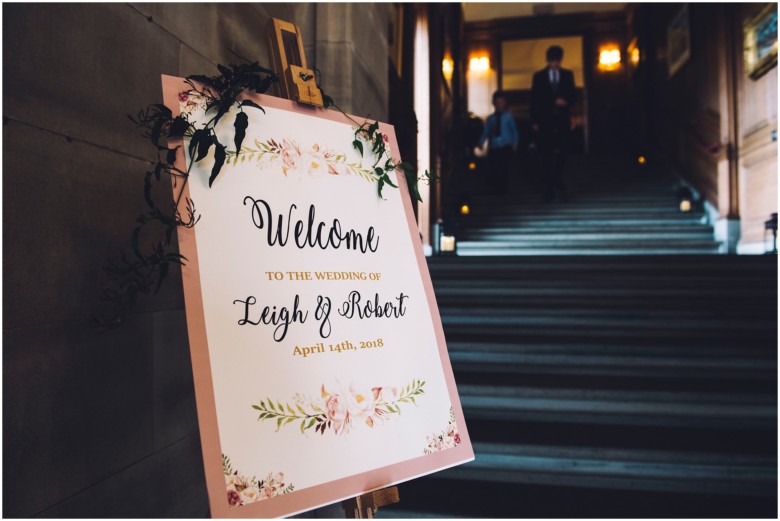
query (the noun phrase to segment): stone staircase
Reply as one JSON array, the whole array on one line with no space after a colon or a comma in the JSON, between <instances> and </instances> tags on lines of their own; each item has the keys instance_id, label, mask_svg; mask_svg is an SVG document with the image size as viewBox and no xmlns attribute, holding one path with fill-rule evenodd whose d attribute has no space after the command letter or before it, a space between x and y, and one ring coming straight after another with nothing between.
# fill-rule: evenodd
<instances>
[{"instance_id":1,"label":"stone staircase","mask_svg":"<svg viewBox=\"0 0 780 521\"><path fill-rule=\"evenodd\" d=\"M655 175L639 176L616 183L611 176L592 176L568 180L571 191L565 202L541 203L537 192L523 188L516 189L511 197L482 195L471 201L469 214L458 218L456 234L458 241L458 254L462 256L483 255L561 255L710 254L719 252L720 244L714 240L713 228L701 209L688 213L680 212L675 189L676 180Z\"/></svg>"},{"instance_id":2,"label":"stone staircase","mask_svg":"<svg viewBox=\"0 0 780 521\"><path fill-rule=\"evenodd\" d=\"M459 390L476 454L474 462L400 485L401 503L381 510L377 517L777 517L777 257L708 255L557 256L439 257L428 260Z\"/></svg>"}]
</instances>

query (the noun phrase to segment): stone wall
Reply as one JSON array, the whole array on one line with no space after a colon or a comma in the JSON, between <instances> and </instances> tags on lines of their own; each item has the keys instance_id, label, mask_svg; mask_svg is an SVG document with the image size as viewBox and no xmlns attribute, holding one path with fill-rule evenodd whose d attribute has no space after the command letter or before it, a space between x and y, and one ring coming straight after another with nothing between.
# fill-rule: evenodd
<instances>
[{"instance_id":1,"label":"stone wall","mask_svg":"<svg viewBox=\"0 0 780 521\"><path fill-rule=\"evenodd\" d=\"M718 54L718 41L723 37L719 31L717 6L703 4L692 4L688 5L691 47L689 60L678 70L670 76L667 60L667 28L672 19L681 11L683 4L669 4L647 5L643 13L648 31L647 36L646 59L643 65L650 69L648 76L649 82L647 91L652 99L647 100L652 139L679 169L679 173L691 183L714 205L718 205L719 191L717 174L719 155L717 150L710 150L708 146L719 143L721 130L719 70L722 66Z\"/></svg>"},{"instance_id":2,"label":"stone wall","mask_svg":"<svg viewBox=\"0 0 780 521\"><path fill-rule=\"evenodd\" d=\"M776 66L755 81L741 74L739 86L739 117L738 121L739 165L740 251L752 253L761 253L765 250L763 244L764 222L770 218L770 214L778 211L778 149L777 142L778 72ZM740 4L737 8L737 24L741 26L762 10L765 4ZM744 69L743 56L738 54L737 66L740 71Z\"/></svg>"},{"instance_id":3,"label":"stone wall","mask_svg":"<svg viewBox=\"0 0 780 521\"><path fill-rule=\"evenodd\" d=\"M718 212L720 218L716 224L718 239L729 241L729 252L762 253L763 224L777 208L777 68L773 69L755 81L744 74L743 51L743 25L767 4L689 4L691 49L689 61L670 78L667 69L666 29L670 21L682 8L682 4L654 4L642 8L649 40L647 64L650 68L651 79L648 99L652 138L670 158L680 174L700 192Z\"/></svg>"},{"instance_id":4,"label":"stone wall","mask_svg":"<svg viewBox=\"0 0 780 521\"><path fill-rule=\"evenodd\" d=\"M215 74L215 64L238 61L233 53L268 64L264 33L269 16L296 22L303 32L309 64L323 69L323 87L346 110L381 118L387 117L387 6L353 4L56 4L38 5L3 5L4 58L3 169L4 208L3 219L4 338L3 359L3 506L6 517L86 517L200 517L208 514L194 401L180 274L177 269L157 296L142 299L121 327L101 334L89 326L89 314L97 308L101 264L127 246L135 217L143 211L142 180L153 152L125 116L162 98L160 75Z\"/></svg>"}]
</instances>

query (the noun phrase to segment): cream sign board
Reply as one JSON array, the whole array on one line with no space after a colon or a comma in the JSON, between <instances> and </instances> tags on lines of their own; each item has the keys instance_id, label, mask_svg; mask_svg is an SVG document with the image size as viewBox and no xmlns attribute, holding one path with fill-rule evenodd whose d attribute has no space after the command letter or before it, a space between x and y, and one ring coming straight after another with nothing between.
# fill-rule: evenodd
<instances>
[{"instance_id":1,"label":"cream sign board","mask_svg":"<svg viewBox=\"0 0 780 521\"><path fill-rule=\"evenodd\" d=\"M389 174L399 189L387 185L379 198L368 144L365 158L353 147L354 123L342 114L260 94L249 98L265 110L248 109L248 129L240 151L228 148L222 172L209 189L211 157L193 164L184 195L194 201L201 219L192 229L179 229L180 252L189 260L182 270L205 473L213 517L262 517L291 515L473 460L473 456L449 362L442 327L403 175ZM175 116L183 112L197 126L207 121L203 104L180 78L163 77L165 101ZM379 124L395 160L399 152L392 126ZM216 128L222 143L232 143L232 117ZM186 170L185 143L179 150L178 166Z\"/></svg>"}]
</instances>

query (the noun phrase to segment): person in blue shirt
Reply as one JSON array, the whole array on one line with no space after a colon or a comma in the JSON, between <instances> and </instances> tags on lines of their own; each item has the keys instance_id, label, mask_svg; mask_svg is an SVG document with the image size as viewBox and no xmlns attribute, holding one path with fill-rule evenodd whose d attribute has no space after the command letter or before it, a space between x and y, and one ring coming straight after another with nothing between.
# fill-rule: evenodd
<instances>
[{"instance_id":1,"label":"person in blue shirt","mask_svg":"<svg viewBox=\"0 0 780 521\"><path fill-rule=\"evenodd\" d=\"M488 142L488 156L489 176L496 194L506 193L507 181L512 164L512 157L519 144L519 134L512 114L507 111L508 102L502 91L496 91L492 99L495 110L488 118L479 142L480 148L484 148L485 143Z\"/></svg>"}]
</instances>

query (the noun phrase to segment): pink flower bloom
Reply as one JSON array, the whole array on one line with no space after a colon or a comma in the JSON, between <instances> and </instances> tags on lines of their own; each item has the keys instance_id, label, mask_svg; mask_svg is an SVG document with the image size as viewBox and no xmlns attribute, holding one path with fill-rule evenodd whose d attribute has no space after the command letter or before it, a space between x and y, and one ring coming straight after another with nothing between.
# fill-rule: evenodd
<instances>
[{"instance_id":1,"label":"pink flower bloom","mask_svg":"<svg viewBox=\"0 0 780 521\"><path fill-rule=\"evenodd\" d=\"M283 162L286 166L293 168L296 166L297 156L290 148L284 148L281 153Z\"/></svg>"},{"instance_id":2,"label":"pink flower bloom","mask_svg":"<svg viewBox=\"0 0 780 521\"><path fill-rule=\"evenodd\" d=\"M301 156L301 151L295 144L285 139L283 142L283 147L281 151L281 155L283 164L283 170L286 176L288 170L297 168L298 162Z\"/></svg>"},{"instance_id":3,"label":"pink flower bloom","mask_svg":"<svg viewBox=\"0 0 780 521\"><path fill-rule=\"evenodd\" d=\"M388 135L385 134L381 134L382 138L385 143L389 143L389 139Z\"/></svg>"},{"instance_id":4,"label":"pink flower bloom","mask_svg":"<svg viewBox=\"0 0 780 521\"><path fill-rule=\"evenodd\" d=\"M240 504L241 502L241 498L239 493L235 490L228 490L227 495L228 502L230 506L235 506Z\"/></svg>"},{"instance_id":5,"label":"pink flower bloom","mask_svg":"<svg viewBox=\"0 0 780 521\"><path fill-rule=\"evenodd\" d=\"M189 94L186 92L180 92L178 95L179 100L180 102L184 102L188 101L189 97Z\"/></svg>"},{"instance_id":6,"label":"pink flower bloom","mask_svg":"<svg viewBox=\"0 0 780 521\"><path fill-rule=\"evenodd\" d=\"M339 395L330 395L327 399L325 404L326 408L326 415L329 420L333 422L334 426L334 429L338 431L341 426L346 422L348 415L347 407Z\"/></svg>"}]
</instances>

